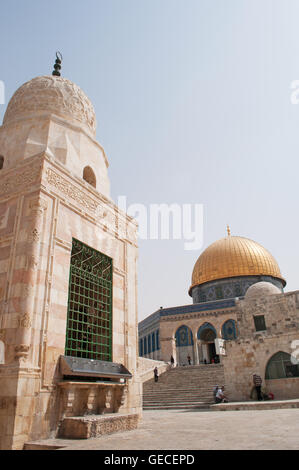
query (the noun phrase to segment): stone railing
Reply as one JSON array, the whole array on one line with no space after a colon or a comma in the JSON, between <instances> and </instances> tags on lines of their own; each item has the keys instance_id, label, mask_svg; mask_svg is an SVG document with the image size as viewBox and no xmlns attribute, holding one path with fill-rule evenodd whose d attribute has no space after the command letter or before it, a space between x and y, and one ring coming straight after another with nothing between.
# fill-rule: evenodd
<instances>
[{"instance_id":1,"label":"stone railing","mask_svg":"<svg viewBox=\"0 0 299 470\"><path fill-rule=\"evenodd\" d=\"M141 357L138 357L137 368L137 373L139 378L142 383L147 381L153 378L154 376L154 368L157 367L159 375L163 374L165 372L171 368L171 364L166 362L154 360Z\"/></svg>"}]
</instances>

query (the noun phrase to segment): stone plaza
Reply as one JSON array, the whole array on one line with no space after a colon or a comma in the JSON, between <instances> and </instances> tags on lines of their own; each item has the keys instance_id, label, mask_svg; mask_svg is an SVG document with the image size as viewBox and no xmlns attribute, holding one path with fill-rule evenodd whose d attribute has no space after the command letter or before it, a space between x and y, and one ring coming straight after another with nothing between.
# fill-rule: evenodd
<instances>
[{"instance_id":1,"label":"stone plaza","mask_svg":"<svg viewBox=\"0 0 299 470\"><path fill-rule=\"evenodd\" d=\"M299 409L290 408L284 409L259 409L260 403L256 403L255 409L250 410L212 411L186 411L182 410L166 411L144 411L138 429L127 432L121 432L86 441L79 440L75 441L65 441L50 440L43 443L51 448L56 446L62 450L96 450L109 451L117 450L128 451L126 455L130 455L129 450L151 450L155 451L164 450L264 450L298 450L299 442ZM30 449L40 449L39 444L32 443Z\"/></svg>"}]
</instances>

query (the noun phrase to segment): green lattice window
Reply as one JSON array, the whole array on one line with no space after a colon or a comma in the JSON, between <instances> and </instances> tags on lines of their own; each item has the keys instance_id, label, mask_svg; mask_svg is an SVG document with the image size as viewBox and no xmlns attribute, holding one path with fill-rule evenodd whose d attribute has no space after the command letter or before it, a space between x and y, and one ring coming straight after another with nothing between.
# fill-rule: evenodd
<instances>
[{"instance_id":1,"label":"green lattice window","mask_svg":"<svg viewBox=\"0 0 299 470\"><path fill-rule=\"evenodd\" d=\"M108 361L112 361L112 259L77 240L73 239L71 258L69 286L68 309L65 354L69 356Z\"/></svg>"}]
</instances>

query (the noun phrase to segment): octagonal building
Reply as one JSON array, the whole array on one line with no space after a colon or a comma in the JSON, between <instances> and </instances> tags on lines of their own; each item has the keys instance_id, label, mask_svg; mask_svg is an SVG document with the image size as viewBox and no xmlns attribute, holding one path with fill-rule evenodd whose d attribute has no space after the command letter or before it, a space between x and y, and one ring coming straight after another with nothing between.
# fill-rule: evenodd
<instances>
[{"instance_id":1,"label":"octagonal building","mask_svg":"<svg viewBox=\"0 0 299 470\"><path fill-rule=\"evenodd\" d=\"M275 259L268 250L255 241L239 236L232 236L229 229L227 236L212 243L200 255L195 263L188 292L193 300L193 304L159 309L139 323L139 354L143 357L169 362L172 356L177 367L202 366L209 364L219 364L223 367L226 380L226 389L230 391L230 399L248 400L252 384L252 373L258 371L272 388L282 398L298 396L299 368L294 361L292 345L299 333L299 313L298 292L284 293L286 282ZM290 376L295 380L287 380Z\"/></svg>"}]
</instances>

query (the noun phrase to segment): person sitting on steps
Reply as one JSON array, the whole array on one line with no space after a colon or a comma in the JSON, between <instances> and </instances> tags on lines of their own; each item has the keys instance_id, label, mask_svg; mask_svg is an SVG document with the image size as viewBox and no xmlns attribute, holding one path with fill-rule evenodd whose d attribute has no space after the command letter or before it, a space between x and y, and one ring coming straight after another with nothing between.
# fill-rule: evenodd
<instances>
[{"instance_id":1,"label":"person sitting on steps","mask_svg":"<svg viewBox=\"0 0 299 470\"><path fill-rule=\"evenodd\" d=\"M227 403L228 401L228 400L224 393L224 386L220 387L219 387L216 394L215 401L217 403Z\"/></svg>"}]
</instances>

